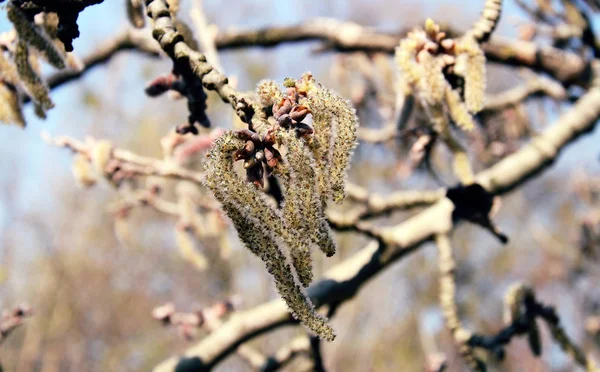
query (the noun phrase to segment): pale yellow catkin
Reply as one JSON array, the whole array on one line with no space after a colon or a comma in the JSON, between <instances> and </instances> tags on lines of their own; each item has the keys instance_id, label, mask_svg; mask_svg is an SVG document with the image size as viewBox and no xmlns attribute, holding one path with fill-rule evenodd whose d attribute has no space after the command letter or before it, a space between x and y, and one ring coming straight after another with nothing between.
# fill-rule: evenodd
<instances>
[{"instance_id":1,"label":"pale yellow catkin","mask_svg":"<svg viewBox=\"0 0 600 372\"><path fill-rule=\"evenodd\" d=\"M99 140L93 144L90 155L92 164L93 164L96 171L100 174L105 174L105 168L109 161L112 155L112 151L113 147L110 141L104 140Z\"/></svg>"},{"instance_id":2,"label":"pale yellow catkin","mask_svg":"<svg viewBox=\"0 0 600 372\"><path fill-rule=\"evenodd\" d=\"M478 19L467 33L467 36L471 37L479 43L487 41L497 25L501 15L502 7L502 0L487 0L484 6L484 8L479 19Z\"/></svg>"},{"instance_id":3,"label":"pale yellow catkin","mask_svg":"<svg viewBox=\"0 0 600 372\"><path fill-rule=\"evenodd\" d=\"M127 16L132 26L136 28L143 28L145 24L145 18L143 0L126 0L126 6Z\"/></svg>"},{"instance_id":4,"label":"pale yellow catkin","mask_svg":"<svg viewBox=\"0 0 600 372\"><path fill-rule=\"evenodd\" d=\"M412 39L410 33L408 38L401 40L401 41L395 52L395 60L399 70L403 73L402 80L404 85L403 89L400 93L405 95L411 93L413 88L423 76L423 68L416 62L417 44L416 40Z\"/></svg>"},{"instance_id":5,"label":"pale yellow catkin","mask_svg":"<svg viewBox=\"0 0 600 372\"><path fill-rule=\"evenodd\" d=\"M463 39L457 46L457 50L467 55L465 63L463 75L465 82L465 87L464 94L466 106L470 112L475 113L480 112L484 105L486 80L486 63L485 56L482 50L474 40L468 39Z\"/></svg>"},{"instance_id":6,"label":"pale yellow catkin","mask_svg":"<svg viewBox=\"0 0 600 372\"><path fill-rule=\"evenodd\" d=\"M176 228L175 231L176 244L178 248L179 253L182 259L188 262L200 271L205 271L208 267L208 261L206 257L197 249L193 238L191 235L191 233L183 229Z\"/></svg>"},{"instance_id":7,"label":"pale yellow catkin","mask_svg":"<svg viewBox=\"0 0 600 372\"><path fill-rule=\"evenodd\" d=\"M290 168L293 172L290 176L285 195L285 199L282 206L283 218L289 233L294 235L295 239L290 239L289 249L293 265L296 270L299 280L304 287L308 286L312 280L312 261L310 249L310 235L311 231L309 223L310 216L310 203L313 196L317 195L314 186L315 177L309 159L305 157L301 142L292 132L281 130L276 133L278 138L287 148L286 160L290 163Z\"/></svg>"},{"instance_id":8,"label":"pale yellow catkin","mask_svg":"<svg viewBox=\"0 0 600 372\"><path fill-rule=\"evenodd\" d=\"M294 318L321 338L330 341L335 339L335 332L328 323L326 318L319 314L310 300L303 292L301 288L295 283L291 268L287 263L285 257L274 240L241 214L239 209L229 203L225 202L224 209L234 224L240 238L252 253L258 256L265 264L268 271L274 278L277 290L288 307ZM220 199L227 200L226 196Z\"/></svg>"},{"instance_id":9,"label":"pale yellow catkin","mask_svg":"<svg viewBox=\"0 0 600 372\"><path fill-rule=\"evenodd\" d=\"M307 242L316 245L328 256L334 255L336 247L329 227L325 222L325 216L317 186L317 178L315 162L303 140L296 137L295 133L283 130L278 131L278 137L288 150L285 158L289 164L292 174L286 194L286 204L284 204L284 217L289 214L291 218L297 219L296 223L289 223L286 217L286 221L292 229L297 229L303 242Z\"/></svg>"},{"instance_id":10,"label":"pale yellow catkin","mask_svg":"<svg viewBox=\"0 0 600 372\"><path fill-rule=\"evenodd\" d=\"M233 170L229 171L215 167L210 167L217 171L213 174L221 180L221 187L227 188L237 201L257 223L264 232L281 239L290 252L300 283L306 287L312 282L312 262L310 254L310 240L300 234L298 217L291 213L284 216L267 201L265 195L253 185L238 177ZM291 189L292 195L286 195L290 204L286 209L291 211L297 204L301 197L299 188L288 185L288 194ZM222 136L224 143L233 142L237 143L237 148L241 148L244 144L232 133ZM291 185L296 181L290 181Z\"/></svg>"},{"instance_id":11,"label":"pale yellow catkin","mask_svg":"<svg viewBox=\"0 0 600 372\"><path fill-rule=\"evenodd\" d=\"M9 59L5 57L4 53L0 51L0 79L13 85L17 84L19 79L16 67Z\"/></svg>"},{"instance_id":12,"label":"pale yellow catkin","mask_svg":"<svg viewBox=\"0 0 600 372\"><path fill-rule=\"evenodd\" d=\"M72 166L72 173L74 177L79 184L84 187L89 187L93 186L96 182L96 178L92 167L88 159L84 155L78 154L74 156Z\"/></svg>"},{"instance_id":13,"label":"pale yellow catkin","mask_svg":"<svg viewBox=\"0 0 600 372\"><path fill-rule=\"evenodd\" d=\"M469 131L473 129L475 125L472 117L470 113L469 113L465 104L462 100L459 94L449 86L448 86L446 90L445 98L449 113L451 118L462 130Z\"/></svg>"},{"instance_id":14,"label":"pale yellow catkin","mask_svg":"<svg viewBox=\"0 0 600 372\"><path fill-rule=\"evenodd\" d=\"M443 73L443 60L440 58L436 58L426 51L419 52L420 62L423 69L423 74L417 84L422 96L428 103L433 104L440 102L443 98L446 91L450 86L446 80Z\"/></svg>"},{"instance_id":15,"label":"pale yellow catkin","mask_svg":"<svg viewBox=\"0 0 600 372\"><path fill-rule=\"evenodd\" d=\"M326 208L327 202L331 194L331 184L329 175L330 171L332 155L332 145L333 137L331 113L327 109L323 90L317 90L310 98L308 102L312 113L314 134L309 143L311 149L315 158L316 170L318 180L317 184L323 210Z\"/></svg>"}]
</instances>

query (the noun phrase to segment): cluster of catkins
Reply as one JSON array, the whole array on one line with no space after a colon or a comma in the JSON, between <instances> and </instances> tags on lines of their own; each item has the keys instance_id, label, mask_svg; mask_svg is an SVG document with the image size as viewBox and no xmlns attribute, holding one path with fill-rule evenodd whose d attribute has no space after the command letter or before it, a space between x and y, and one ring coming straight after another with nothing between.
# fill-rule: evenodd
<instances>
[{"instance_id":1,"label":"cluster of catkins","mask_svg":"<svg viewBox=\"0 0 600 372\"><path fill-rule=\"evenodd\" d=\"M483 108L483 103L485 84L485 57L478 43L472 37L465 37L457 40L447 37L445 32L441 32L439 26L430 19L427 19L424 30L418 29L410 32L406 38L402 40L396 51L396 62L403 73L404 93L412 93L422 100L430 111L434 121L445 122L441 117L446 111L455 123L464 130L471 130L474 126L473 118L471 114L476 113Z\"/></svg>"},{"instance_id":2,"label":"cluster of catkins","mask_svg":"<svg viewBox=\"0 0 600 372\"><path fill-rule=\"evenodd\" d=\"M7 16L14 26L15 32L8 32L1 35L0 42L0 122L14 123L20 126L25 126L25 122L21 108L22 93L26 94L34 101L37 116L44 117L47 110L51 109L54 105L50 98L48 89L39 74L39 62L38 57L42 57L53 66L60 69L64 68L67 62L63 44L56 40L58 21L55 13L43 13L37 18L37 22L11 1L7 5Z\"/></svg>"},{"instance_id":3,"label":"cluster of catkins","mask_svg":"<svg viewBox=\"0 0 600 372\"><path fill-rule=\"evenodd\" d=\"M257 91L261 104L265 106L270 115L270 127L262 134L246 130L227 132L216 140L205 164L206 182L237 230L239 237L249 250L263 260L275 281L278 291L296 318L321 338L333 341L335 334L325 318L319 315L302 289L312 282L311 248L317 246L328 256L334 255L336 248L332 234L325 217L325 208L330 197L337 202L343 201L345 176L357 139L358 120L351 104L336 94L316 83L310 74L304 74L299 80L285 79L285 93L272 80L259 83ZM284 202L277 208L261 190L266 174L275 176L284 188ZM245 179L239 175L234 166L238 160L243 162L246 174ZM310 113L312 117L312 125L305 122ZM288 253L294 269L288 264Z\"/></svg>"},{"instance_id":4,"label":"cluster of catkins","mask_svg":"<svg viewBox=\"0 0 600 372\"><path fill-rule=\"evenodd\" d=\"M420 98L429 111L437 130L443 132L447 125L446 112L461 129L468 130L474 128L473 115L483 109L485 84L485 56L479 44L487 40L495 28L501 14L502 0L487 0L480 18L467 33L458 39L449 38L431 18L426 21L424 29L416 29L408 34L396 50L396 62L403 75L403 94L414 94Z\"/></svg>"},{"instance_id":5,"label":"cluster of catkins","mask_svg":"<svg viewBox=\"0 0 600 372\"><path fill-rule=\"evenodd\" d=\"M403 78L400 93L406 95L413 95L418 99L431 120L431 127L446 144L454 155L454 171L462 183L469 184L474 180L466 152L460 143L454 138L450 129L450 122L454 123L460 128L467 131L472 130L475 125L473 115L479 112L484 107L485 79L485 56L479 44L488 39L496 26L501 12L502 0L487 0L480 18L461 38L449 38L431 18L426 21L424 29L415 29L402 40L396 50L396 61Z\"/></svg>"}]
</instances>

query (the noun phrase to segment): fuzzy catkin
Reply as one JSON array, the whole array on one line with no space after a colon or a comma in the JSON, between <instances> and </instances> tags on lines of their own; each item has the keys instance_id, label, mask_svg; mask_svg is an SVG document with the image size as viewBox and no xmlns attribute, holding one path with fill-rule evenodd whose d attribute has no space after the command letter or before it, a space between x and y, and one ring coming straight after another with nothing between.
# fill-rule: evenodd
<instances>
[{"instance_id":1,"label":"fuzzy catkin","mask_svg":"<svg viewBox=\"0 0 600 372\"><path fill-rule=\"evenodd\" d=\"M91 157L91 161L94 167L99 174L105 174L105 168L109 161L112 155L112 144L108 141L102 140L97 142L92 146L90 157Z\"/></svg>"},{"instance_id":2,"label":"fuzzy catkin","mask_svg":"<svg viewBox=\"0 0 600 372\"><path fill-rule=\"evenodd\" d=\"M418 81L419 89L423 93L423 98L427 100L430 104L434 104L443 100L445 93L450 86L446 80L442 71L443 65L442 59L433 57L429 52L424 50L419 53L420 62L423 70L423 76Z\"/></svg>"},{"instance_id":3,"label":"fuzzy catkin","mask_svg":"<svg viewBox=\"0 0 600 372\"><path fill-rule=\"evenodd\" d=\"M395 52L395 61L399 68L403 73L403 81L405 85L404 90L406 90L401 93L406 95L412 91L412 86L416 85L422 75L422 68L416 62L416 55L417 45L416 41L408 38L401 41Z\"/></svg>"},{"instance_id":4,"label":"fuzzy catkin","mask_svg":"<svg viewBox=\"0 0 600 372\"><path fill-rule=\"evenodd\" d=\"M296 270L299 280L304 287L308 286L312 280L312 261L310 249L310 237L311 227L309 221L312 217L311 212L311 200L316 194L314 187L315 175L310 163L311 159L305 156L304 146L293 133L281 129L276 135L288 149L286 160L290 163L290 167L293 171L288 182L285 197L282 208L283 218L290 233L294 233L296 239L291 239L289 247L293 265Z\"/></svg>"},{"instance_id":5,"label":"fuzzy catkin","mask_svg":"<svg viewBox=\"0 0 600 372\"><path fill-rule=\"evenodd\" d=\"M20 41L22 41L38 50L47 60L51 64L55 67L61 69L65 67L64 55L56 46L45 34L43 30L28 20L24 14L13 4L9 3L7 11L8 18L13 23Z\"/></svg>"},{"instance_id":6,"label":"fuzzy catkin","mask_svg":"<svg viewBox=\"0 0 600 372\"><path fill-rule=\"evenodd\" d=\"M237 176L233 168L231 153L243 146L244 142L233 133L229 132L218 138L208 154L208 160L204 166L207 173L206 183L222 205L225 212L231 220L240 238L249 250L262 260L275 281L277 289L295 317L303 324L322 338L332 341L335 337L333 329L328 325L326 319L319 315L310 301L295 282L292 270L273 236L281 233L281 226L269 226L265 223L280 223L280 219L254 187Z\"/></svg>"},{"instance_id":7,"label":"fuzzy catkin","mask_svg":"<svg viewBox=\"0 0 600 372\"><path fill-rule=\"evenodd\" d=\"M14 87L7 84L0 80L0 122L7 124L13 123L21 127L25 127L26 123L22 112L21 101Z\"/></svg>"},{"instance_id":8,"label":"fuzzy catkin","mask_svg":"<svg viewBox=\"0 0 600 372\"><path fill-rule=\"evenodd\" d=\"M17 43L16 47L14 59L20 80L32 99L38 103L44 111L53 108L54 105L49 95L48 89L36 72L35 72L30 64L29 57L29 51L27 45L21 40Z\"/></svg>"},{"instance_id":9,"label":"fuzzy catkin","mask_svg":"<svg viewBox=\"0 0 600 372\"><path fill-rule=\"evenodd\" d=\"M446 127L442 133L444 141L452 153L453 157L453 172L463 185L468 185L474 182L474 174L472 170L466 150L464 148L453 135L450 128Z\"/></svg>"},{"instance_id":10,"label":"fuzzy catkin","mask_svg":"<svg viewBox=\"0 0 600 372\"><path fill-rule=\"evenodd\" d=\"M302 324L321 338L330 341L335 340L335 332L327 322L326 318L318 314L312 303L295 282L291 269L287 263L285 258L273 238L263 232L247 218L244 217L236 207L225 202L224 208L234 225L240 238L251 252L258 256L265 264L268 271L274 278L277 290L288 306L293 316Z\"/></svg>"},{"instance_id":11,"label":"fuzzy catkin","mask_svg":"<svg viewBox=\"0 0 600 372\"><path fill-rule=\"evenodd\" d=\"M272 80L262 80L257 86L256 92L260 102L264 106L271 106L276 103L282 100L283 95L278 85Z\"/></svg>"},{"instance_id":12,"label":"fuzzy catkin","mask_svg":"<svg viewBox=\"0 0 600 372\"><path fill-rule=\"evenodd\" d=\"M298 228L301 233L301 238L311 242L319 247L327 256L331 256L335 253L336 247L328 225L326 224L324 212L317 186L317 175L315 169L315 162L304 142L293 133L285 131L279 131L278 136L288 149L286 157L292 171L292 178L285 199L292 201L291 205L284 205L284 217L287 211L291 216L300 219L296 224L290 224L290 228Z\"/></svg>"},{"instance_id":13,"label":"fuzzy catkin","mask_svg":"<svg viewBox=\"0 0 600 372\"><path fill-rule=\"evenodd\" d=\"M216 188L223 188L228 190L228 195L236 200L236 204L240 205L257 223L264 232L280 238L289 249L300 281L303 286L308 286L312 280L312 264L309 246L310 240L300 234L298 218L290 212L285 217L269 203L266 198L256 187L237 176L231 164L231 159L225 160L220 152L216 150L209 152L209 160L207 170L212 181L208 182L209 186L214 193ZM244 146L244 141L236 137L235 133L226 133L215 141L215 146L220 146L224 149L231 148L239 149ZM292 199L293 204L301 196L293 195L287 197ZM294 188L290 185L287 190ZM290 205L287 209L293 209ZM215 186L210 185L216 182Z\"/></svg>"},{"instance_id":14,"label":"fuzzy catkin","mask_svg":"<svg viewBox=\"0 0 600 372\"><path fill-rule=\"evenodd\" d=\"M448 86L446 90L445 98L450 116L455 123L463 130L468 131L472 130L475 126L473 118L469 112L465 104L462 100L458 92L452 89Z\"/></svg>"},{"instance_id":15,"label":"fuzzy catkin","mask_svg":"<svg viewBox=\"0 0 600 372\"><path fill-rule=\"evenodd\" d=\"M314 115L313 122L316 133L324 127L331 133L335 134L333 137L333 147L331 151L331 160L328 174L321 167L322 176L330 179L331 194L335 202L339 203L345 198L345 187L346 175L354 149L358 144L357 139L358 119L354 109L350 103L335 93L325 88L320 88L313 94L309 96L310 108L313 113L323 113L326 115ZM328 156L326 144L319 141L319 147L324 146L319 157L324 156ZM322 140L328 142L330 138ZM316 140L321 140L318 136ZM320 161L317 165L321 165Z\"/></svg>"},{"instance_id":16,"label":"fuzzy catkin","mask_svg":"<svg viewBox=\"0 0 600 372\"><path fill-rule=\"evenodd\" d=\"M72 169L72 173L74 177L79 184L84 187L90 187L94 185L97 181L92 167L88 159L84 155L78 154L73 158Z\"/></svg>"},{"instance_id":17,"label":"fuzzy catkin","mask_svg":"<svg viewBox=\"0 0 600 372\"><path fill-rule=\"evenodd\" d=\"M467 34L472 37L479 43L487 41L497 25L502 11L502 0L487 0L484 6L484 8L480 17L468 32Z\"/></svg>"},{"instance_id":18,"label":"fuzzy catkin","mask_svg":"<svg viewBox=\"0 0 600 372\"><path fill-rule=\"evenodd\" d=\"M459 52L466 54L464 70L462 74L465 81L464 97L467 108L471 113L476 113L482 110L484 105L486 78L485 56L482 50L474 40L470 39L465 39L456 47Z\"/></svg>"},{"instance_id":19,"label":"fuzzy catkin","mask_svg":"<svg viewBox=\"0 0 600 372\"><path fill-rule=\"evenodd\" d=\"M325 209L329 198L331 194L331 185L329 175L331 163L332 140L331 115L327 110L326 102L323 98L324 94L320 89L315 94L310 97L309 104L312 112L314 133L313 137L309 143L315 159L316 169L318 181L317 184L320 196L322 208Z\"/></svg>"}]
</instances>

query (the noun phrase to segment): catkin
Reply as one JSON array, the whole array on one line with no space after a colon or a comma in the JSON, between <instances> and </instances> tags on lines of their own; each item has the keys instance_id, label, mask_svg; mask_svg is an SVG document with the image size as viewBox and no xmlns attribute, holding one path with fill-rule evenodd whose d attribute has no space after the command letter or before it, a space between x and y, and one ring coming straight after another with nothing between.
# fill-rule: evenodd
<instances>
[{"instance_id":1,"label":"catkin","mask_svg":"<svg viewBox=\"0 0 600 372\"><path fill-rule=\"evenodd\" d=\"M479 43L487 41L496 27L501 15L502 5L502 0L487 0L484 6L484 8L480 17L466 34L472 37Z\"/></svg>"},{"instance_id":2,"label":"catkin","mask_svg":"<svg viewBox=\"0 0 600 372\"><path fill-rule=\"evenodd\" d=\"M465 82L465 87L464 94L466 106L470 112L475 113L480 112L484 105L486 79L485 56L478 44L474 40L464 39L456 48L461 52L466 54L466 58L463 75Z\"/></svg>"},{"instance_id":3,"label":"catkin","mask_svg":"<svg viewBox=\"0 0 600 372\"><path fill-rule=\"evenodd\" d=\"M475 126L473 118L469 112L465 104L461 99L459 93L449 87L446 90L445 98L450 116L455 123L462 129L466 131L472 130Z\"/></svg>"},{"instance_id":4,"label":"catkin","mask_svg":"<svg viewBox=\"0 0 600 372\"><path fill-rule=\"evenodd\" d=\"M317 89L315 94L309 95L310 108L313 113L321 113L326 115L314 114L313 121L319 148L319 157L328 158L327 145L333 136L333 145L331 151L331 162L323 169L321 160L317 163L322 177L329 177L331 194L335 202L341 203L345 196L345 187L346 175L354 149L358 144L357 139L358 119L354 109L350 103L335 93L325 88ZM324 132L334 133L334 135L321 141L318 132L324 128ZM329 167L329 174L325 171ZM328 182L322 178L323 183Z\"/></svg>"},{"instance_id":5,"label":"catkin","mask_svg":"<svg viewBox=\"0 0 600 372\"><path fill-rule=\"evenodd\" d=\"M50 39L46 36L44 31L33 23L29 21L23 13L13 4L9 2L7 13L9 20L13 23L20 41L22 41L36 49L45 57L47 61L55 67L61 69L65 67L65 58L63 54Z\"/></svg>"},{"instance_id":6,"label":"catkin","mask_svg":"<svg viewBox=\"0 0 600 372\"><path fill-rule=\"evenodd\" d=\"M38 103L44 111L48 110L54 107L54 105L49 95L48 89L41 79L31 66L29 59L29 51L27 45L24 41L20 40L19 41L16 46L14 59L19 77L21 82L32 99Z\"/></svg>"},{"instance_id":7,"label":"catkin","mask_svg":"<svg viewBox=\"0 0 600 372\"><path fill-rule=\"evenodd\" d=\"M208 186L222 205L225 212L232 221L240 238L251 252L261 258L275 281L277 289L295 317L303 324L322 338L332 341L335 337L333 330L327 323L326 319L319 315L310 301L295 282L293 273L274 237L283 234L283 240L287 245L289 235L282 226L280 217L253 185L247 183L237 176L233 168L231 152L243 147L244 141L239 138L232 132L228 132L217 139L208 155L208 161L204 164L207 175L206 181Z\"/></svg>"},{"instance_id":8,"label":"catkin","mask_svg":"<svg viewBox=\"0 0 600 372\"><path fill-rule=\"evenodd\" d=\"M26 123L22 111L21 102L20 98L15 89L14 86L8 84L0 80L0 122L7 124L13 123L21 127L25 127Z\"/></svg>"}]
</instances>

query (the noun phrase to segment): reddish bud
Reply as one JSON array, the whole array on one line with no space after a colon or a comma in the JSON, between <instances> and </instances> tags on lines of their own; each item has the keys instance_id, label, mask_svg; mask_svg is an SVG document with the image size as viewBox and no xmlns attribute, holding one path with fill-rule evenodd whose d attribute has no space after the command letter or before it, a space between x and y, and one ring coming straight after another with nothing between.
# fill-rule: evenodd
<instances>
[{"instance_id":1,"label":"reddish bud","mask_svg":"<svg viewBox=\"0 0 600 372\"><path fill-rule=\"evenodd\" d=\"M292 119L293 120L299 122L303 121L310 112L308 108L304 106L300 105L298 106L294 106L291 111L289 115Z\"/></svg>"},{"instance_id":2,"label":"reddish bud","mask_svg":"<svg viewBox=\"0 0 600 372\"><path fill-rule=\"evenodd\" d=\"M145 89L146 94L152 97L158 96L173 88L173 84L177 81L177 77L171 73L171 74L160 76L151 81Z\"/></svg>"}]
</instances>

